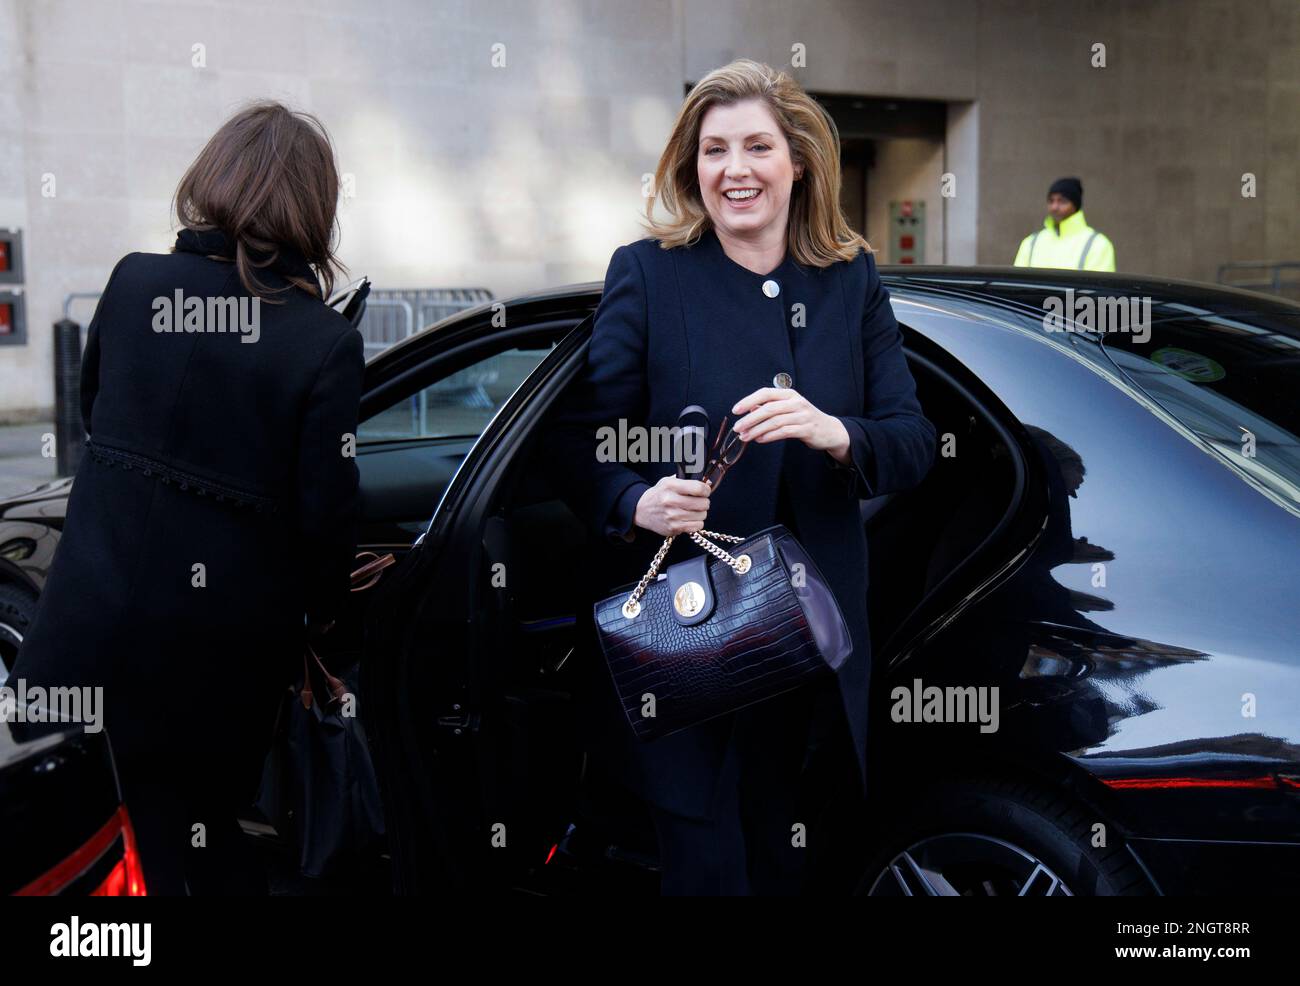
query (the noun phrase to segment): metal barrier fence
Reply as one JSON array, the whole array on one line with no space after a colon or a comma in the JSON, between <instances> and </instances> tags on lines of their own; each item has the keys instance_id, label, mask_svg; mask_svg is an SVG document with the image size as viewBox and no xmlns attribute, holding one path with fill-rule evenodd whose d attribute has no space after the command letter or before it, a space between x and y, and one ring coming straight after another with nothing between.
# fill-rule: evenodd
<instances>
[{"instance_id":1,"label":"metal barrier fence","mask_svg":"<svg viewBox=\"0 0 1300 986\"><path fill-rule=\"evenodd\" d=\"M495 300L491 291L483 288L459 288L455 289L398 289L372 290L367 301L367 307L359 327L364 339L367 355L379 352L419 330L456 313Z\"/></svg>"},{"instance_id":2,"label":"metal barrier fence","mask_svg":"<svg viewBox=\"0 0 1300 986\"><path fill-rule=\"evenodd\" d=\"M372 290L367 300L366 309L358 327L362 334L367 357L383 350L422 329L456 313L493 300L492 292L482 288L450 289ZM423 388L408 399L412 434L423 435L427 430L429 391ZM449 379L443 383L458 385L462 382Z\"/></svg>"},{"instance_id":3,"label":"metal barrier fence","mask_svg":"<svg viewBox=\"0 0 1300 986\"><path fill-rule=\"evenodd\" d=\"M1261 261L1230 263L1219 265L1216 281L1227 286L1272 293L1295 300L1300 300L1300 261L1274 262Z\"/></svg>"}]
</instances>

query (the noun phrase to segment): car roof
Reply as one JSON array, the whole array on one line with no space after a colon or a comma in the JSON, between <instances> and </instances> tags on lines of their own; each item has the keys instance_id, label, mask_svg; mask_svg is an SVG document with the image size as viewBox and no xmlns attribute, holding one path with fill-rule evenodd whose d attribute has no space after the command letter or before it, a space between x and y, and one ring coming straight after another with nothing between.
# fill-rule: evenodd
<instances>
[{"instance_id":1,"label":"car roof","mask_svg":"<svg viewBox=\"0 0 1300 986\"><path fill-rule=\"evenodd\" d=\"M1217 284L1139 274L998 266L915 266L894 265L880 267L881 278L892 292L923 291L939 289L980 295L987 300L1020 305L1030 302L1041 312L1041 293L1064 293L1067 289L1079 293L1150 297L1156 303L1208 309L1217 314L1245 312L1282 315L1293 318L1300 316L1300 305L1282 297Z\"/></svg>"},{"instance_id":2,"label":"car roof","mask_svg":"<svg viewBox=\"0 0 1300 986\"><path fill-rule=\"evenodd\" d=\"M880 277L893 296L903 299L909 296L942 294L1022 310L1042 311L1043 293L1062 294L1069 290L1079 293L1148 297L1176 314L1186 314L1180 306L1205 310L1214 315L1237 314L1274 315L1300 320L1300 305L1280 297L1216 284L1137 274L996 266L938 266L880 265ZM595 309L603 290L602 281L591 281L540 289L482 304L451 315L424 328L371 358L370 362L401 349L432 332L440 332L485 318L503 305L511 314L511 320L544 320L561 316L578 317Z\"/></svg>"}]
</instances>

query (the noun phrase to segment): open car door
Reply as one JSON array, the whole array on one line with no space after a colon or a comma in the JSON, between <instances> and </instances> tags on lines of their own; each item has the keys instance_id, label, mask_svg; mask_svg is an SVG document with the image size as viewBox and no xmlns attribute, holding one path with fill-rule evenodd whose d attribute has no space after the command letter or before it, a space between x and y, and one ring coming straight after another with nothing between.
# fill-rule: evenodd
<instances>
[{"instance_id":1,"label":"open car door","mask_svg":"<svg viewBox=\"0 0 1300 986\"><path fill-rule=\"evenodd\" d=\"M506 772L511 727L498 677L501 662L484 659L508 645L509 594L492 585L493 562L503 556L500 520L488 514L493 491L544 413L567 383L587 342L595 295L550 298L550 304L521 317L510 311L503 327L482 337L490 349L512 346L552 347L499 409L473 445L442 497L425 532L375 590L368 613L361 683L368 704L365 718L383 794L396 893L426 893L456 888L479 894L508 880L510 852L503 851L510 837L498 812L496 790Z\"/></svg>"},{"instance_id":2,"label":"open car door","mask_svg":"<svg viewBox=\"0 0 1300 986\"><path fill-rule=\"evenodd\" d=\"M333 628L314 645L326 668L357 695L357 713L368 738L379 729L377 705L370 700L371 688L361 680L364 628L379 593L399 578L403 561L428 528L431 517L471 448L523 380L550 351L552 340L570 329L577 317L566 314L560 321L539 315L537 307L524 304L518 318L522 329L493 325L494 307L486 306L466 311L384 349L367 362L356 449L361 501L356 569L378 556L394 554L397 564L378 572L371 589L350 594ZM258 805L270 828L255 817L245 820L245 829L289 843L288 833L300 831L302 858L326 858L311 851L313 823L291 816L297 782L312 765L298 762L286 736L280 736ZM336 293L329 303L356 325L364 312L370 284L363 279ZM345 861L369 864L370 843L340 847L336 822L325 821L318 842L336 848L324 853L361 853L363 858ZM374 757L355 744L348 756L363 757L368 762L352 764L355 776L366 777Z\"/></svg>"}]
</instances>

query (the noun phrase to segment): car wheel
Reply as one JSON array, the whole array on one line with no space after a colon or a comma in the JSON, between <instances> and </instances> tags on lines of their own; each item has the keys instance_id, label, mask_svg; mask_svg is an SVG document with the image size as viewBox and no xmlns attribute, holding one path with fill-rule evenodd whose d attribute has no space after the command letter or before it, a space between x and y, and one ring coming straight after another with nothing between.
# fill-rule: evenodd
<instances>
[{"instance_id":1,"label":"car wheel","mask_svg":"<svg viewBox=\"0 0 1300 986\"><path fill-rule=\"evenodd\" d=\"M36 597L23 588L11 585L0 585L0 685L4 684L17 656L18 649L35 613L37 602Z\"/></svg>"},{"instance_id":2,"label":"car wheel","mask_svg":"<svg viewBox=\"0 0 1300 986\"><path fill-rule=\"evenodd\" d=\"M875 844L884 847L870 862L857 889L857 894L885 896L1141 896L1153 893L1151 885L1112 824L1067 797L1030 783L1008 778L988 777L944 781L914 798L902 799L903 812L878 824ZM1094 847L1094 827L1105 825L1106 846Z\"/></svg>"}]
</instances>

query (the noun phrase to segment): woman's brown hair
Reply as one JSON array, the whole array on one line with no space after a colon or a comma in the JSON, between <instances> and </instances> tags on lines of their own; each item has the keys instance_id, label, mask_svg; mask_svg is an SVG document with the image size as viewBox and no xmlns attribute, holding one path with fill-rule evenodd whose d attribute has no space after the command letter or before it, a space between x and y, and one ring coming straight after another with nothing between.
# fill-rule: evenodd
<instances>
[{"instance_id":1,"label":"woman's brown hair","mask_svg":"<svg viewBox=\"0 0 1300 986\"><path fill-rule=\"evenodd\" d=\"M294 251L314 267L324 283L324 298L329 297L342 266L334 252L339 181L333 147L325 127L313 114L293 111L275 101L259 101L234 114L210 139L180 181L173 200L180 225L202 231L219 229L232 244L235 263L241 282L250 293L274 302L269 288L257 279L256 271L275 263L282 251ZM291 283L318 296L321 287L302 277L285 275Z\"/></svg>"},{"instance_id":2,"label":"woman's brown hair","mask_svg":"<svg viewBox=\"0 0 1300 986\"><path fill-rule=\"evenodd\" d=\"M697 159L701 123L709 108L752 99L762 100L774 116L788 142L793 163L804 167L802 177L792 184L787 234L790 255L801 265L822 267L855 258L861 248L874 253L865 239L851 229L840 205L840 149L838 133L832 118L790 75L749 59L740 59L709 73L688 93L658 164L652 193L646 202L646 229L666 248L693 244L712 224L703 203L698 182ZM661 221L653 216L657 201L668 215Z\"/></svg>"}]
</instances>

